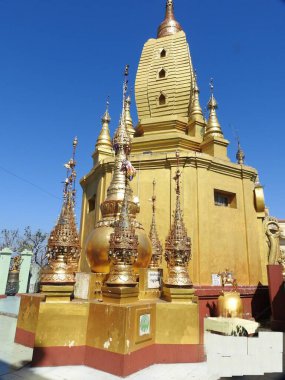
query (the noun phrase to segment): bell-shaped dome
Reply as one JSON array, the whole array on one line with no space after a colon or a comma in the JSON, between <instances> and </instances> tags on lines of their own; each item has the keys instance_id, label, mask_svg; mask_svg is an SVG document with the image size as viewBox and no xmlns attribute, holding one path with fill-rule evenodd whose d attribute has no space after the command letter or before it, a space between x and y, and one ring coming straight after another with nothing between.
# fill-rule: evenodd
<instances>
[{"instance_id":1,"label":"bell-shaped dome","mask_svg":"<svg viewBox=\"0 0 285 380\"><path fill-rule=\"evenodd\" d=\"M165 18L163 22L159 26L157 34L157 38L160 38L175 34L176 33L182 30L182 28L178 21L175 19L174 12L173 0L167 0L166 5L166 9Z\"/></svg>"}]
</instances>

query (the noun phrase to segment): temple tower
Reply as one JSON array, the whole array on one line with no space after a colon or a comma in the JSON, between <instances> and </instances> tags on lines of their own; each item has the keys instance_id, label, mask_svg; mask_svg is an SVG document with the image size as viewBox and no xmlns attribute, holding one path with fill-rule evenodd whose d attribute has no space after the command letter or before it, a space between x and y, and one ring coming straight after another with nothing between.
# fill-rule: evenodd
<instances>
[{"instance_id":1,"label":"temple tower","mask_svg":"<svg viewBox=\"0 0 285 380\"><path fill-rule=\"evenodd\" d=\"M156 209L156 226L158 235L163 242L169 231L176 202L176 194L171 182L176 172L176 151L179 152L182 175L180 194L180 199L184 223L192 243L192 258L189 268L189 274L194 286L207 286L212 284L212 275L229 268L234 272L239 284L254 287L259 283L267 284L266 266L268 262L266 241L263 226L263 220L265 216L263 188L256 185L257 171L239 159L237 163L230 160L227 150L229 142L218 119L224 107L215 99L213 82L210 83L210 99L208 103L208 116L204 117L199 98L200 91L185 33L174 15L174 5L172 0L166 1L165 18L158 28L157 36L148 40L144 45L138 67L135 84L135 97L139 122L135 129L130 158L138 173L132 184L132 188L137 190L137 200L141 210L137 217L144 226L151 225L152 215L149 211L149 200L152 194L153 177L156 181L157 196ZM81 270L86 271L90 270L83 255L87 236L101 217L99 206L106 197L106 192L111 180L114 157L102 157L81 181L83 189L83 201L81 225L81 233L82 251ZM166 270L166 263L163 259L162 266ZM128 102L128 112L132 111Z\"/></svg>"}]
</instances>

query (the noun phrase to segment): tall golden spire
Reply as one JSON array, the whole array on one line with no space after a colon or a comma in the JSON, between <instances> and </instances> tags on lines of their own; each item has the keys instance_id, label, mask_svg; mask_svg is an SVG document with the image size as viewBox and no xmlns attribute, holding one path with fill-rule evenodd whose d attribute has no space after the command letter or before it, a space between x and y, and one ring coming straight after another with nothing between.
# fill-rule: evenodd
<instances>
[{"instance_id":1,"label":"tall golden spire","mask_svg":"<svg viewBox=\"0 0 285 380\"><path fill-rule=\"evenodd\" d=\"M55 226L51 232L48 240L47 249L48 265L41 271L41 284L49 284L75 283L74 272L77 270L80 252L79 236L77 230L74 211L75 203L75 182L76 176L75 165L76 167L75 154L78 141L76 137L73 141L73 154L71 159L64 165L67 170L67 175L64 182L63 199L63 203L60 215Z\"/></svg>"},{"instance_id":2,"label":"tall golden spire","mask_svg":"<svg viewBox=\"0 0 285 380\"><path fill-rule=\"evenodd\" d=\"M109 100L107 100L106 106L106 110L101 120L102 122L102 128L97 140L96 145L97 150L98 148L103 146L107 148L112 148L111 138L110 135L109 126L111 119L109 113Z\"/></svg>"},{"instance_id":3,"label":"tall golden spire","mask_svg":"<svg viewBox=\"0 0 285 380\"><path fill-rule=\"evenodd\" d=\"M157 34L157 38L160 38L172 35L182 30L182 28L178 22L176 20L174 14L174 9L173 0L167 0L166 3L166 9L165 18L163 22L159 26Z\"/></svg>"},{"instance_id":4,"label":"tall golden spire","mask_svg":"<svg viewBox=\"0 0 285 380\"><path fill-rule=\"evenodd\" d=\"M113 176L109 187L107 191L107 197L105 201L101 204L101 209L103 217L109 214L113 215L115 214L119 215L120 210L118 209L119 204L114 202L114 200L122 202L126 191L130 203L133 193L128 183L125 189L125 176L121 169L123 162L127 159L127 155L130 153L131 147L131 142L129 134L126 127L126 96L128 85L128 75L129 65L127 65L124 72L125 78L123 86L123 97L122 112L119 125L115 132L112 143L113 149L115 153L115 166ZM133 216L138 211L136 206L134 203L130 210Z\"/></svg>"},{"instance_id":5,"label":"tall golden spire","mask_svg":"<svg viewBox=\"0 0 285 380\"><path fill-rule=\"evenodd\" d=\"M144 268L148 266L151 256L151 243L141 224L136 219L136 215L139 211L139 206L133 197L133 193L128 180L126 183L126 174L129 180L135 174L135 170L127 159L131 149L131 139L126 127L126 97L128 85L128 75L129 65L127 65L124 72L123 95L122 113L120 119L119 125L114 134L112 144L115 155L114 164L114 168L111 182L107 190L107 196L100 206L102 217L97 223L87 238L85 247L87 260L90 267L93 272L102 273L109 273L110 269L109 251L110 245L110 236L114 229L115 222L119 219L124 202L127 198L128 215L132 221L132 225L135 229L139 241L138 252L138 257L135 263L135 267Z\"/></svg>"},{"instance_id":6,"label":"tall golden spire","mask_svg":"<svg viewBox=\"0 0 285 380\"><path fill-rule=\"evenodd\" d=\"M149 237L151 241L152 247L152 255L151 260L149 266L149 268L159 268L161 264L162 258L162 246L157 233L155 216L156 210L156 205L155 207L156 201L155 188L156 182L157 181L153 180L153 186L152 207L152 221L150 229Z\"/></svg>"},{"instance_id":7,"label":"tall golden spire","mask_svg":"<svg viewBox=\"0 0 285 380\"><path fill-rule=\"evenodd\" d=\"M181 172L179 169L179 153L176 151L177 165L176 174L174 178L176 185L176 208L174 214L174 220L167 238L165 242L165 258L168 265L168 277L164 284L168 287L191 287L192 283L189 276L188 269L188 265L191 258L191 239L187 236L187 232L184 224L180 202L180 182Z\"/></svg>"},{"instance_id":8,"label":"tall golden spire","mask_svg":"<svg viewBox=\"0 0 285 380\"><path fill-rule=\"evenodd\" d=\"M132 139L135 133L135 129L133 127L133 123L130 111L131 99L131 98L129 95L126 99L126 106L125 104L126 110L126 124L127 130L130 135L131 139Z\"/></svg>"},{"instance_id":9,"label":"tall golden spire","mask_svg":"<svg viewBox=\"0 0 285 380\"><path fill-rule=\"evenodd\" d=\"M204 123L204 118L202 110L200 105L199 96L200 93L197 82L197 75L195 71L195 78L193 90L193 98L191 107L190 111L190 115L189 115L191 120L199 121L203 123Z\"/></svg>"},{"instance_id":10,"label":"tall golden spire","mask_svg":"<svg viewBox=\"0 0 285 380\"><path fill-rule=\"evenodd\" d=\"M209 111L209 118L207 124L205 135L204 134L204 139L208 137L209 136L215 136L223 138L224 137L216 114L216 110L218 106L216 99L214 98L213 91L214 90L213 79L211 79L210 84L211 95L207 107Z\"/></svg>"}]
</instances>

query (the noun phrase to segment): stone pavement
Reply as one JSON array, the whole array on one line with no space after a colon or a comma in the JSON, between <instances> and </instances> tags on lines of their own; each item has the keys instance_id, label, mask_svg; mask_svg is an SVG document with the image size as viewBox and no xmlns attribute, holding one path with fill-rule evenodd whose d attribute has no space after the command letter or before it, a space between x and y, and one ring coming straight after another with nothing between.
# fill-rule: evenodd
<instances>
[{"instance_id":1,"label":"stone pavement","mask_svg":"<svg viewBox=\"0 0 285 380\"><path fill-rule=\"evenodd\" d=\"M20 297L18 296L9 296L9 297L1 299L0 300L0 315L4 315L14 317L16 318L18 314L20 302Z\"/></svg>"},{"instance_id":2,"label":"stone pavement","mask_svg":"<svg viewBox=\"0 0 285 380\"><path fill-rule=\"evenodd\" d=\"M76 380L80 379L85 380L118 380L122 378L107 373L83 366L49 367L32 368L28 365L32 357L32 349L24 347L14 343L14 338L16 326L16 318L0 315L0 380L19 380L23 379L28 380ZM207 374L207 363L196 363L194 364L177 364L155 365L145 369L126 378L128 380L163 380L217 380L217 377L212 377Z\"/></svg>"}]
</instances>

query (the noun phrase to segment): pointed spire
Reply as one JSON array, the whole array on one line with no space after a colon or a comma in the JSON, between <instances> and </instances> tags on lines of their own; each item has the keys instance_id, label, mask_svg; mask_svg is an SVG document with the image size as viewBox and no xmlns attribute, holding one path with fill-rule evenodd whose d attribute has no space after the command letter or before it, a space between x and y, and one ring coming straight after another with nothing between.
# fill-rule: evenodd
<instances>
[{"instance_id":1,"label":"pointed spire","mask_svg":"<svg viewBox=\"0 0 285 380\"><path fill-rule=\"evenodd\" d=\"M213 79L211 79L210 84L211 95L207 107L209 111L209 118L207 124L205 135L204 134L204 139L209 136L215 136L223 138L224 137L216 114L216 109L217 111L218 105L216 99L214 98L213 91L214 90Z\"/></svg>"},{"instance_id":2,"label":"pointed spire","mask_svg":"<svg viewBox=\"0 0 285 380\"><path fill-rule=\"evenodd\" d=\"M174 220L167 238L165 242L165 258L168 265L168 277L165 283L169 287L173 286L190 287L192 286L188 271L188 265L191 258L191 239L187 236L187 232L184 224L180 202L180 182L181 172L179 169L179 152L176 152L177 166L176 174L174 178L176 185L176 206L174 214Z\"/></svg>"},{"instance_id":3,"label":"pointed spire","mask_svg":"<svg viewBox=\"0 0 285 380\"><path fill-rule=\"evenodd\" d=\"M152 247L152 255L151 260L149 266L149 268L156 268L160 267L162 259L162 246L157 233L155 216L156 210L156 205L155 207L156 201L155 188L156 182L157 181L153 180L153 186L152 207L152 221L150 229L149 237L151 241Z\"/></svg>"},{"instance_id":4,"label":"pointed spire","mask_svg":"<svg viewBox=\"0 0 285 380\"><path fill-rule=\"evenodd\" d=\"M128 154L130 150L130 140L129 135L127 131L126 120L126 102L127 96L126 96L128 88L128 83L129 65L126 65L124 73L123 94L122 115L121 113L120 121L119 125L115 132L113 139L113 148L116 154L117 152L118 154L119 149L123 149L126 154Z\"/></svg>"},{"instance_id":5,"label":"pointed spire","mask_svg":"<svg viewBox=\"0 0 285 380\"><path fill-rule=\"evenodd\" d=\"M167 0L166 3L166 9L165 18L163 22L159 26L157 34L157 38L160 38L168 36L173 35L182 30L182 28L178 22L176 20L174 14L174 9L173 0Z\"/></svg>"},{"instance_id":6,"label":"pointed spire","mask_svg":"<svg viewBox=\"0 0 285 380\"><path fill-rule=\"evenodd\" d=\"M126 126L131 138L132 139L135 133L135 129L133 127L133 123L130 111L131 99L131 98L129 95L126 99Z\"/></svg>"},{"instance_id":7,"label":"pointed spire","mask_svg":"<svg viewBox=\"0 0 285 380\"><path fill-rule=\"evenodd\" d=\"M241 165L245 164L244 163L245 157L245 155L242 149L241 148L239 138L238 140L238 150L236 154L237 163Z\"/></svg>"},{"instance_id":8,"label":"pointed spire","mask_svg":"<svg viewBox=\"0 0 285 380\"><path fill-rule=\"evenodd\" d=\"M124 73L123 93L122 112L120 119L119 125L114 134L112 143L113 149L115 153L115 161L114 170L111 182L109 187L107 191L107 197L104 202L100 206L103 217L111 212L109 202L111 199L115 208L116 204L112 201L116 200L122 202L125 191L125 177L121 169L123 162L127 160L127 157L130 152L131 147L131 143L129 134L126 127L126 97L128 86L128 77L129 65L126 65ZM130 202L133 193L128 183L126 191L129 197ZM116 213L119 213L119 207L116 208Z\"/></svg>"},{"instance_id":9,"label":"pointed spire","mask_svg":"<svg viewBox=\"0 0 285 380\"><path fill-rule=\"evenodd\" d=\"M197 74L195 70L195 78L193 92L193 97L192 104L190 112L190 119L196 120L199 121L204 122L204 117L200 104L199 100L199 96L200 92L197 83Z\"/></svg>"},{"instance_id":10,"label":"pointed spire","mask_svg":"<svg viewBox=\"0 0 285 380\"><path fill-rule=\"evenodd\" d=\"M107 99L106 106L106 110L101 120L102 122L102 128L97 140L96 147L97 148L103 146L109 148L113 147L112 146L109 128L109 126L111 119L109 113L109 99Z\"/></svg>"},{"instance_id":11,"label":"pointed spire","mask_svg":"<svg viewBox=\"0 0 285 380\"><path fill-rule=\"evenodd\" d=\"M72 158L64 165L67 170L67 175L64 183L63 202L60 215L55 226L51 232L48 240L46 257L48 258L48 266L41 271L41 283L49 283L53 284L62 283L75 283L74 272L77 270L80 252L79 234L77 230L74 210L75 204L75 186L76 172L75 168L76 164L75 157L76 149L78 142L76 136L73 141L73 151Z\"/></svg>"}]
</instances>

